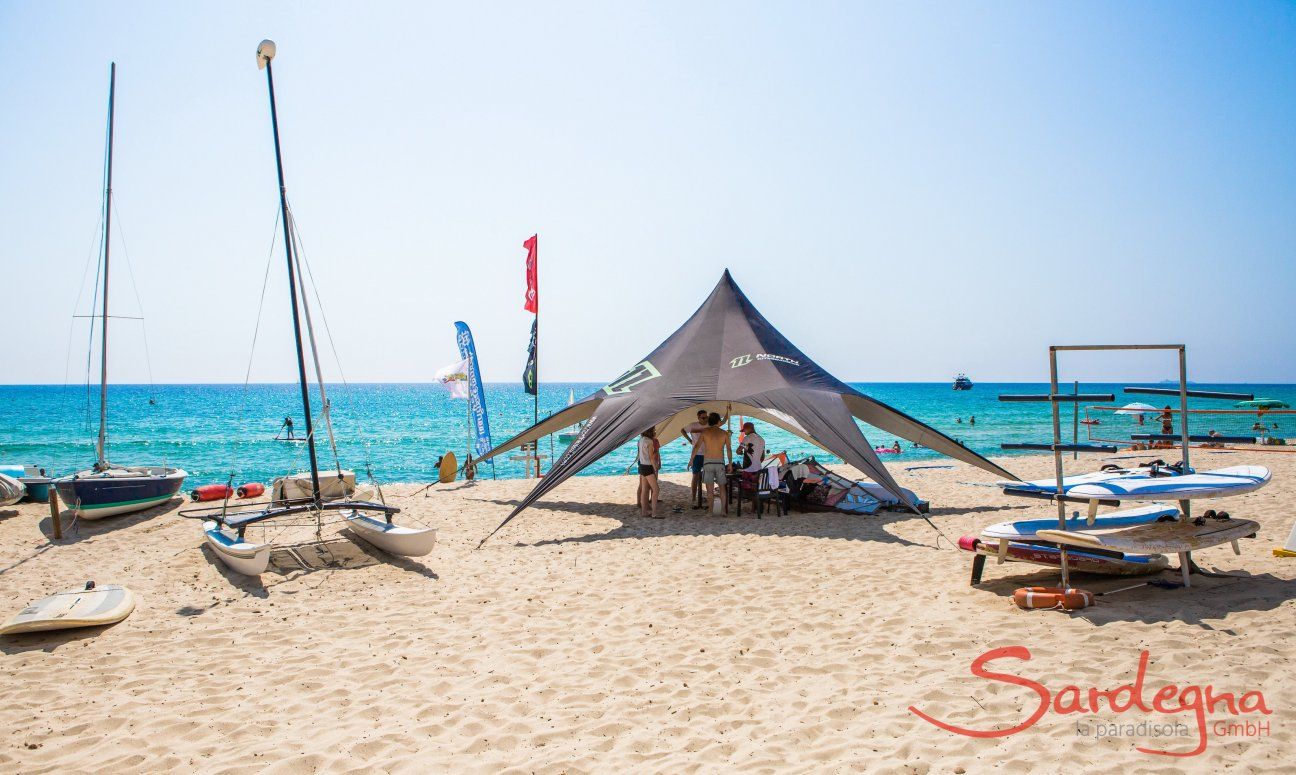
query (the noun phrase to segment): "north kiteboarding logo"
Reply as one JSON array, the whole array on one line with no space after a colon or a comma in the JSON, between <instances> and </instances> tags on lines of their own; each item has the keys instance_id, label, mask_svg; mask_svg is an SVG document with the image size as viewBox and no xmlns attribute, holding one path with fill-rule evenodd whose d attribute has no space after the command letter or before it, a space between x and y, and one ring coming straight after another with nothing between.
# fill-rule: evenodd
<instances>
[{"instance_id":1,"label":"north kiteboarding logo","mask_svg":"<svg viewBox=\"0 0 1296 775\"><path fill-rule=\"evenodd\" d=\"M746 354L730 360L730 366L734 369L748 365L754 360L761 361L772 361L789 364L795 366L801 366L800 361L788 357L766 353L760 353L756 354Z\"/></svg>"},{"instance_id":2,"label":"north kiteboarding logo","mask_svg":"<svg viewBox=\"0 0 1296 775\"><path fill-rule=\"evenodd\" d=\"M645 360L634 367L603 388L606 393L613 395L629 393L632 389L648 381L661 376L660 372L650 362Z\"/></svg>"}]
</instances>

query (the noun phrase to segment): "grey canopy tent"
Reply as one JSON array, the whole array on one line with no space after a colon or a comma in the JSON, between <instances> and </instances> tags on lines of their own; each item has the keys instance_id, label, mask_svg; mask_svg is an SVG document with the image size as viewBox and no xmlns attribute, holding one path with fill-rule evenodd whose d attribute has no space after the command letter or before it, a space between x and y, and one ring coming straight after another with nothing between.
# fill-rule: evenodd
<instances>
[{"instance_id":1,"label":"grey canopy tent","mask_svg":"<svg viewBox=\"0 0 1296 775\"><path fill-rule=\"evenodd\" d=\"M663 444L675 439L700 408L722 412L727 409L775 425L843 459L904 503L907 499L856 424L855 419L1013 481L1018 477L929 426L863 394L832 376L801 352L754 308L727 271L699 309L653 352L607 386L520 433L482 456L480 462L583 421L583 429L545 476L491 535L566 479L640 435L649 426L655 427Z\"/></svg>"}]
</instances>

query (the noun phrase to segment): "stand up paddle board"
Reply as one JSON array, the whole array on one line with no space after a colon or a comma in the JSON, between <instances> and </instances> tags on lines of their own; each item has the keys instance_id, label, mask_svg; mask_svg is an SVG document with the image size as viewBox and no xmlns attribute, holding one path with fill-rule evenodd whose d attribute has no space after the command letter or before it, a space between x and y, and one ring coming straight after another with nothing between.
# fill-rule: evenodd
<instances>
[{"instance_id":1,"label":"stand up paddle board","mask_svg":"<svg viewBox=\"0 0 1296 775\"><path fill-rule=\"evenodd\" d=\"M85 588L61 592L33 603L21 611L0 628L0 635L6 635L113 624L124 619L133 611L135 604L134 596L127 588L117 585L94 586L94 582L88 582Z\"/></svg>"},{"instance_id":2,"label":"stand up paddle board","mask_svg":"<svg viewBox=\"0 0 1296 775\"><path fill-rule=\"evenodd\" d=\"M1263 487L1271 480L1270 470L1261 466L1236 466L1216 470L1170 477L1132 476L1104 481L1093 481L1066 488L1066 495L1085 499L1144 500L1181 500L1222 497L1243 494Z\"/></svg>"},{"instance_id":3,"label":"stand up paddle board","mask_svg":"<svg viewBox=\"0 0 1296 775\"><path fill-rule=\"evenodd\" d=\"M1178 469L1160 465L1105 470L1063 478L1064 489L1069 492L1071 488L1084 484L1104 482L1128 478L1166 478L1177 477L1181 475ZM1041 480L1020 481L1000 480L996 484L1007 489L1056 494L1057 488L1056 479L1039 479Z\"/></svg>"},{"instance_id":4,"label":"stand up paddle board","mask_svg":"<svg viewBox=\"0 0 1296 775\"><path fill-rule=\"evenodd\" d=\"M1159 503L1111 512L1096 518L1091 522L1084 516L1075 516L1065 521L1065 530L1079 532L1102 531L1125 528L1154 522L1163 517L1176 517L1179 513L1177 508ZM1059 530L1058 519L1037 519L999 523L982 530L981 538L988 541L1016 541L1036 539L1040 530Z\"/></svg>"},{"instance_id":5,"label":"stand up paddle board","mask_svg":"<svg viewBox=\"0 0 1296 775\"><path fill-rule=\"evenodd\" d=\"M1068 568L1073 571L1097 574L1122 576L1151 574L1165 570L1169 564L1168 558L1161 554L1116 556L1069 549L1067 553ZM999 562L1010 561L1059 568L1061 551L1058 547L1018 542L1006 542L1006 550L1001 554L995 543L982 541L972 536L963 536L958 543L961 549L984 557L1001 558Z\"/></svg>"},{"instance_id":6,"label":"stand up paddle board","mask_svg":"<svg viewBox=\"0 0 1296 775\"><path fill-rule=\"evenodd\" d=\"M1236 553L1240 554L1237 539L1256 534L1260 527L1256 521L1232 518L1224 520L1206 519L1200 526L1193 521L1162 522L1142 525L1104 533L1087 533L1057 530L1040 530L1037 535L1041 539L1086 548L1138 554L1191 552L1231 542Z\"/></svg>"}]
</instances>

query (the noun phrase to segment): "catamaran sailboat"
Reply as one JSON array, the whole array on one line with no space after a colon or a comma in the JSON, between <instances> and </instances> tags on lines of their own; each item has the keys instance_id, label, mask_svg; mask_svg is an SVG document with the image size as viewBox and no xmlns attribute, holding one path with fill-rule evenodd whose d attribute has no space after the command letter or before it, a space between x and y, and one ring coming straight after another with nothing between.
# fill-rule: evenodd
<instances>
[{"instance_id":1,"label":"catamaran sailboat","mask_svg":"<svg viewBox=\"0 0 1296 775\"><path fill-rule=\"evenodd\" d=\"M184 470L162 466L122 466L110 464L108 460L107 410L110 252L114 123L115 68L115 62L110 67L110 81L108 113L108 137L106 153L102 243L100 257L100 275L102 279L102 307L100 319L100 349L99 426L96 446L97 458L93 467L52 481L58 495L80 518L89 520L143 510L170 500L180 489L187 474Z\"/></svg>"},{"instance_id":2,"label":"catamaran sailboat","mask_svg":"<svg viewBox=\"0 0 1296 775\"><path fill-rule=\"evenodd\" d=\"M274 483L270 502L231 506L227 505L186 511L186 516L205 518L204 533L206 544L224 564L242 575L258 575L267 569L274 545L248 540L246 530L250 526L293 517L313 517L318 532L325 514L336 513L351 530L353 535L389 553L404 556L423 556L433 551L437 530L429 528L409 528L394 524L392 518L400 510L383 502L381 490L376 490L378 502L356 498L355 474L339 467L330 414L330 409L318 356L312 319L305 289L299 287L303 267L294 237L294 225L287 205L271 61L276 54L275 43L266 39L257 48L258 67L266 70L280 194L280 212L284 240L305 435L310 464L310 472L281 478ZM337 470L326 480L319 470L301 323L304 317L327 434Z\"/></svg>"}]
</instances>

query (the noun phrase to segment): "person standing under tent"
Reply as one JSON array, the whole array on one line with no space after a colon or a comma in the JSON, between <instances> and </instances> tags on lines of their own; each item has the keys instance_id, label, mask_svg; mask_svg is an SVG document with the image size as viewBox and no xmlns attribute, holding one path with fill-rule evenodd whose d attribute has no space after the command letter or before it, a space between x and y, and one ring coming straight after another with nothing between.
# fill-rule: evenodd
<instances>
[{"instance_id":1,"label":"person standing under tent","mask_svg":"<svg viewBox=\"0 0 1296 775\"><path fill-rule=\"evenodd\" d=\"M654 432L652 436L654 467L659 476L662 463L660 453L661 442L657 436L654 428ZM643 498L644 483L642 478L638 485L636 496L636 504Z\"/></svg>"},{"instance_id":2,"label":"person standing under tent","mask_svg":"<svg viewBox=\"0 0 1296 775\"><path fill-rule=\"evenodd\" d=\"M708 503L714 499L716 486L720 486L720 496L722 509L727 515L728 509L728 499L726 467L732 460L733 451L729 433L719 426L723 418L717 413L712 411L707 417L708 427L699 434L704 458L702 469L702 483L706 486Z\"/></svg>"},{"instance_id":3,"label":"person standing under tent","mask_svg":"<svg viewBox=\"0 0 1296 775\"><path fill-rule=\"evenodd\" d=\"M766 443L762 436L755 431L754 423L748 421L743 424L742 429L744 435L740 446L748 453L747 465L742 469L746 472L757 472L761 470L766 450Z\"/></svg>"},{"instance_id":4,"label":"person standing under tent","mask_svg":"<svg viewBox=\"0 0 1296 775\"><path fill-rule=\"evenodd\" d=\"M655 429L650 427L642 433L638 443L637 459L639 478L639 486L637 492L638 505L642 517L661 518L657 513L659 496L658 469L660 462Z\"/></svg>"},{"instance_id":5,"label":"person standing under tent","mask_svg":"<svg viewBox=\"0 0 1296 775\"><path fill-rule=\"evenodd\" d=\"M703 459L700 434L706 427L707 413L706 409L699 409L696 414L697 421L682 428L682 435L691 446L689 465L691 476L690 492L694 510L703 508L701 478Z\"/></svg>"}]
</instances>

